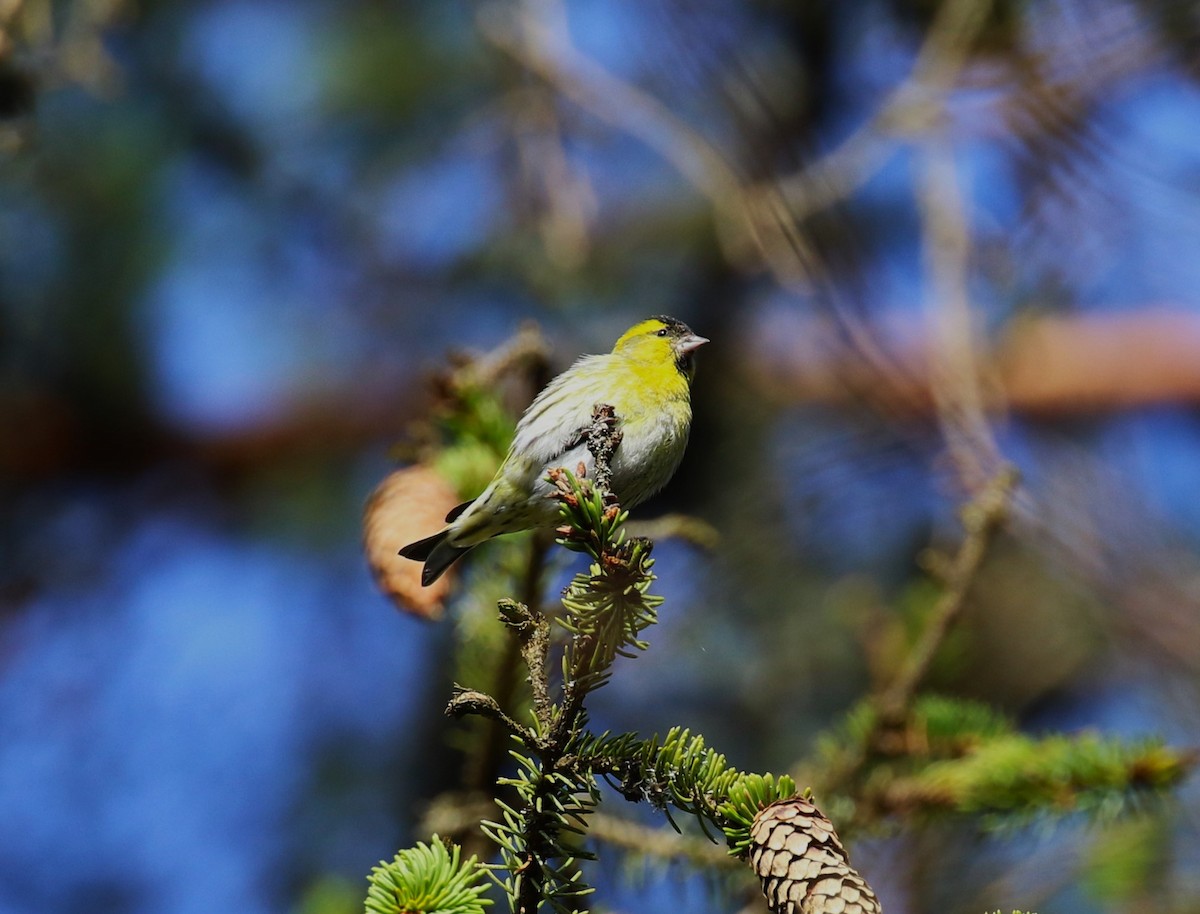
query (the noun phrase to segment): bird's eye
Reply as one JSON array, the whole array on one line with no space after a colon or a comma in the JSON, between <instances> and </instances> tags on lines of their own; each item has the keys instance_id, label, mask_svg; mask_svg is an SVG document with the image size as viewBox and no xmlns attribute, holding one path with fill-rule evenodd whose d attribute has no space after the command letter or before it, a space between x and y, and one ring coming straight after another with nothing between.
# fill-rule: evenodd
<instances>
[{"instance_id":1,"label":"bird's eye","mask_svg":"<svg viewBox=\"0 0 1200 914\"><path fill-rule=\"evenodd\" d=\"M668 335L668 331L665 327L658 330L656 335L659 337L665 337Z\"/></svg>"}]
</instances>

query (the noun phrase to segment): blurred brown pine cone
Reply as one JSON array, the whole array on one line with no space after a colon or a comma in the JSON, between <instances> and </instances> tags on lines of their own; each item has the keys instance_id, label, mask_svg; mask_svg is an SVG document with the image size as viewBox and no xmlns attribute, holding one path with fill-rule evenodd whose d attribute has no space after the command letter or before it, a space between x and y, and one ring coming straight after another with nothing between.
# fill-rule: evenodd
<instances>
[{"instance_id":1,"label":"blurred brown pine cone","mask_svg":"<svg viewBox=\"0 0 1200 914\"><path fill-rule=\"evenodd\" d=\"M881 907L872 890L849 864L847 855L830 821L809 801L800 797L774 803L762 809L752 823L749 860L760 880L771 911L777 914L879 914Z\"/></svg>"},{"instance_id":2,"label":"blurred brown pine cone","mask_svg":"<svg viewBox=\"0 0 1200 914\"><path fill-rule=\"evenodd\" d=\"M444 525L444 516L458 502L453 488L431 467L419 464L393 472L377 487L368 500L364 515L364 545L366 556L379 586L402 611L430 619L439 618L452 585L453 575L447 574L428 587L421 586L421 563L402 558L397 553L401 547L439 531Z\"/></svg>"}]
</instances>

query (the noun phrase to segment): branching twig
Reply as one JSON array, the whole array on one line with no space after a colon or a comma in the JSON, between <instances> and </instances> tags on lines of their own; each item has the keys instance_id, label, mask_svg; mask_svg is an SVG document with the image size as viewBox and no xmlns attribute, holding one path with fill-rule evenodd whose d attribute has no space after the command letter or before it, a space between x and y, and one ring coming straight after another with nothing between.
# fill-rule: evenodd
<instances>
[{"instance_id":1,"label":"branching twig","mask_svg":"<svg viewBox=\"0 0 1200 914\"><path fill-rule=\"evenodd\" d=\"M719 149L662 101L605 69L572 44L560 3L485 5L477 21L486 38L573 102L654 150L711 203L734 262L745 262L750 248L784 288L794 288L810 279L816 261L796 226L807 216L850 194L888 162L890 149L880 148L883 140L921 131L940 117L941 97L952 87L965 63L970 44L987 18L991 3L972 0L953 0L943 6L917 56L912 75L891 93L872 118L834 151L791 177L748 184Z\"/></svg>"},{"instance_id":2,"label":"branching twig","mask_svg":"<svg viewBox=\"0 0 1200 914\"><path fill-rule=\"evenodd\" d=\"M485 38L550 84L564 96L611 125L637 138L665 159L711 203L718 214L745 226L750 220L740 194L741 181L722 155L662 101L621 79L575 48L561 20L561 8L556 4L539 4L535 14L531 4L494 3L483 7L477 20Z\"/></svg>"},{"instance_id":3,"label":"branching twig","mask_svg":"<svg viewBox=\"0 0 1200 914\"><path fill-rule=\"evenodd\" d=\"M502 600L499 605L501 618L516 635L523 661L528 671L534 713L543 734L549 731L551 723L552 701L547 673L547 659L549 648L549 623L543 614L517 601Z\"/></svg>"},{"instance_id":4,"label":"branching twig","mask_svg":"<svg viewBox=\"0 0 1200 914\"><path fill-rule=\"evenodd\" d=\"M637 139L661 156L712 205L719 235L732 261L744 265L751 261L765 263L784 287L804 281L813 265L804 240L787 230L796 222L788 213L788 204L773 184L763 184L750 191L724 154L659 99L616 76L574 46L565 27L559 4L541 3L534 12L529 4L484 6L478 19L481 30L489 41L543 79L563 95L607 123Z\"/></svg>"},{"instance_id":5,"label":"branching twig","mask_svg":"<svg viewBox=\"0 0 1200 914\"><path fill-rule=\"evenodd\" d=\"M445 710L447 716L457 718L472 714L497 722L512 735L527 743L536 743L536 736L525 727L506 714L495 699L485 693L456 686L454 693Z\"/></svg>"}]
</instances>

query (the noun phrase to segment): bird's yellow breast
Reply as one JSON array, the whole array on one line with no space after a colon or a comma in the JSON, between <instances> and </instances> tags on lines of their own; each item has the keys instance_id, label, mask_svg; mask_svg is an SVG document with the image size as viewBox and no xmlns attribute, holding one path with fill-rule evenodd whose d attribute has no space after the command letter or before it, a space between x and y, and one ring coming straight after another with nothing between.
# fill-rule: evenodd
<instances>
[{"instance_id":1,"label":"bird's yellow breast","mask_svg":"<svg viewBox=\"0 0 1200 914\"><path fill-rule=\"evenodd\" d=\"M689 402L689 381L675 366L673 359L653 360L622 359L619 370L612 372L609 379L612 389L612 395L617 404L625 404L627 412L648 412L670 408L673 404Z\"/></svg>"}]
</instances>

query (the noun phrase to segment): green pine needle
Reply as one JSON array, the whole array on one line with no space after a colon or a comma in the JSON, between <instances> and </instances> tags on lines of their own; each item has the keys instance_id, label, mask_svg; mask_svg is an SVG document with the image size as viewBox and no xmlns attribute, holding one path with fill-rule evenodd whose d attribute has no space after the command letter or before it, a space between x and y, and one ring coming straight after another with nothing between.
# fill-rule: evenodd
<instances>
[{"instance_id":1,"label":"green pine needle","mask_svg":"<svg viewBox=\"0 0 1200 914\"><path fill-rule=\"evenodd\" d=\"M606 683L616 656L632 657L650 646L639 635L657 621L657 610L663 599L648 592L653 581L651 552L652 544L642 539L626 540L623 527L628 513L605 506L602 494L588 480L563 469L560 482L554 474L550 478L563 494L559 508L567 532L557 540L564 547L587 554L593 559L586 573L577 574L561 596L565 615L557 620L573 637L564 656L564 679L576 682L583 692L593 691Z\"/></svg>"},{"instance_id":2,"label":"green pine needle","mask_svg":"<svg viewBox=\"0 0 1200 914\"><path fill-rule=\"evenodd\" d=\"M484 872L473 857L461 863L461 851L456 845L449 850L435 834L431 844L420 843L397 853L391 863L383 861L371 871L365 907L366 914L482 914L491 901L482 897L487 888Z\"/></svg>"},{"instance_id":3,"label":"green pine needle","mask_svg":"<svg viewBox=\"0 0 1200 914\"><path fill-rule=\"evenodd\" d=\"M947 807L963 814L1020 814L1085 811L1101 814L1119 813L1136 794L1162 790L1179 782L1193 766L1190 759L1156 741L1130 744L1092 733L1055 735L1040 739L1014 734L990 739L962 758L936 761L896 785L896 790L929 807Z\"/></svg>"},{"instance_id":4,"label":"green pine needle","mask_svg":"<svg viewBox=\"0 0 1200 914\"><path fill-rule=\"evenodd\" d=\"M753 774L739 774L734 782L728 787L727 798L718 808L722 824L732 855L741 856L747 852L751 844L750 829L759 812L764 808L776 802L798 796L797 786L790 776L783 775L776 779L771 773L763 775Z\"/></svg>"}]
</instances>

